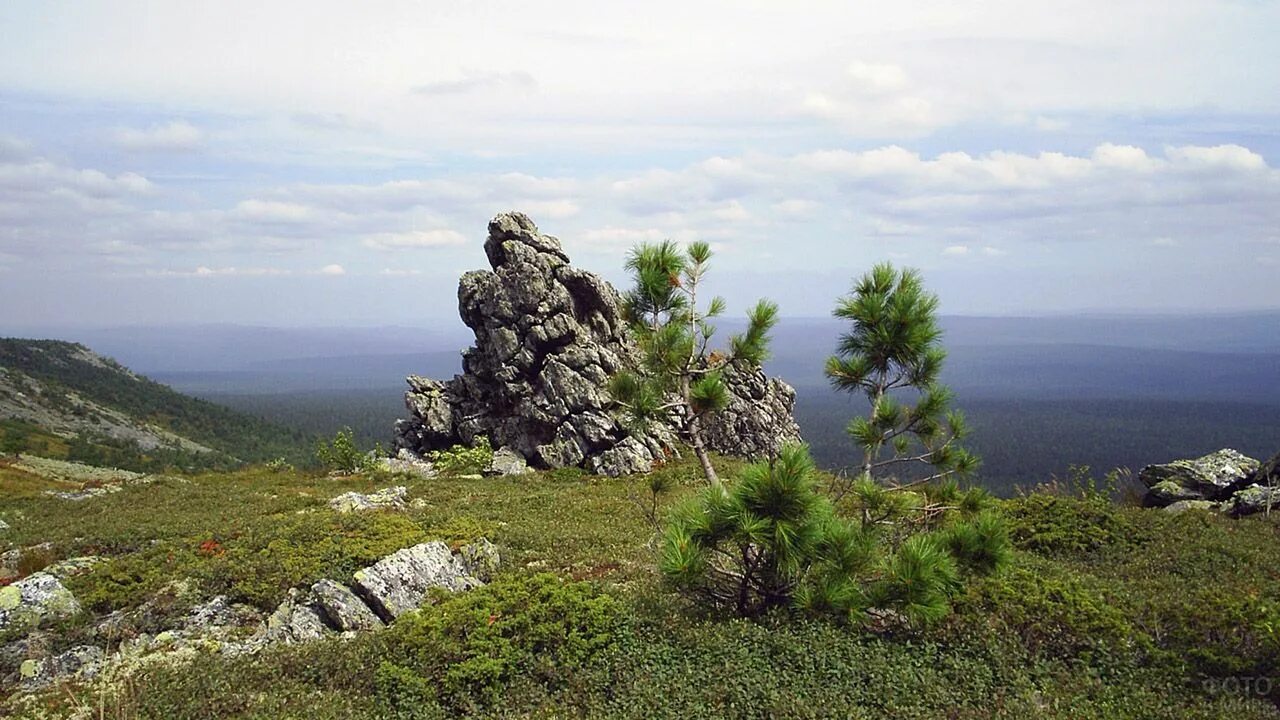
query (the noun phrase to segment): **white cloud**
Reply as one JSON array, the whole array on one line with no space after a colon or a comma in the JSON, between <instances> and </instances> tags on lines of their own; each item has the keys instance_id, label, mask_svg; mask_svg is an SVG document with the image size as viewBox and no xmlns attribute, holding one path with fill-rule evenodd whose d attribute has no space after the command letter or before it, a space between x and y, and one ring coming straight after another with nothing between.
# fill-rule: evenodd
<instances>
[{"instance_id":1,"label":"white cloud","mask_svg":"<svg viewBox=\"0 0 1280 720\"><path fill-rule=\"evenodd\" d=\"M288 224L304 222L312 218L314 213L310 207L296 203L255 199L250 199L238 203L233 212L236 217L255 222Z\"/></svg>"},{"instance_id":2,"label":"white cloud","mask_svg":"<svg viewBox=\"0 0 1280 720\"><path fill-rule=\"evenodd\" d=\"M983 254L990 257L997 257L1006 255L1008 251L992 246L985 246L981 249Z\"/></svg>"},{"instance_id":3,"label":"white cloud","mask_svg":"<svg viewBox=\"0 0 1280 720\"><path fill-rule=\"evenodd\" d=\"M128 152L189 152L199 149L204 139L204 132L186 121L176 120L166 123L152 126L146 129L122 128L115 131L114 138L116 146Z\"/></svg>"},{"instance_id":4,"label":"white cloud","mask_svg":"<svg viewBox=\"0 0 1280 720\"><path fill-rule=\"evenodd\" d=\"M336 276L346 275L346 271L342 265L336 264L330 264L321 268L318 272L320 275Z\"/></svg>"},{"instance_id":5,"label":"white cloud","mask_svg":"<svg viewBox=\"0 0 1280 720\"><path fill-rule=\"evenodd\" d=\"M466 236L456 231L448 229L434 229L425 231L413 231L394 233L382 233L365 238L362 243L369 248L380 250L418 249L466 244Z\"/></svg>"},{"instance_id":6,"label":"white cloud","mask_svg":"<svg viewBox=\"0 0 1280 720\"><path fill-rule=\"evenodd\" d=\"M527 72L521 71L493 72L464 71L459 77L422 83L413 88L414 93L431 97L466 94L484 90L529 90L537 87L537 83L533 76Z\"/></svg>"},{"instance_id":7,"label":"white cloud","mask_svg":"<svg viewBox=\"0 0 1280 720\"><path fill-rule=\"evenodd\" d=\"M952 245L944 248L942 252L943 255L952 256L961 256L968 255L970 251L969 246L959 245Z\"/></svg>"},{"instance_id":8,"label":"white cloud","mask_svg":"<svg viewBox=\"0 0 1280 720\"><path fill-rule=\"evenodd\" d=\"M1158 237L1150 240L1150 245L1156 247L1169 248L1176 247L1179 245L1178 241L1170 237Z\"/></svg>"}]
</instances>

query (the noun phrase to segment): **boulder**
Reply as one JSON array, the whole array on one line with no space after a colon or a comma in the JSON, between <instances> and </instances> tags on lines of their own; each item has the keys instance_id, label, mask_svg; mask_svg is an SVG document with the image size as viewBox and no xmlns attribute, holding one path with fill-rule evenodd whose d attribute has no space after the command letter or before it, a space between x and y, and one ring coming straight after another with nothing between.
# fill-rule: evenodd
<instances>
[{"instance_id":1,"label":"boulder","mask_svg":"<svg viewBox=\"0 0 1280 720\"><path fill-rule=\"evenodd\" d=\"M1170 463L1146 466L1139 472L1139 478L1149 489L1161 484L1163 489L1150 501L1154 504L1160 502L1160 497L1178 496L1174 501L1188 499L1222 500L1229 496L1235 486L1258 469L1259 462L1230 449L1224 449L1196 459L1177 460ZM1167 482L1182 488L1175 493Z\"/></svg>"},{"instance_id":2,"label":"boulder","mask_svg":"<svg viewBox=\"0 0 1280 720\"><path fill-rule=\"evenodd\" d=\"M382 622L351 589L330 579L323 579L313 585L311 589L329 625L339 631L358 631L373 630L382 626Z\"/></svg>"},{"instance_id":3,"label":"boulder","mask_svg":"<svg viewBox=\"0 0 1280 720\"><path fill-rule=\"evenodd\" d=\"M1164 480L1150 487L1144 498L1144 505L1148 507L1163 507L1182 502L1208 502L1200 491L1184 487L1173 480Z\"/></svg>"},{"instance_id":4,"label":"boulder","mask_svg":"<svg viewBox=\"0 0 1280 720\"><path fill-rule=\"evenodd\" d=\"M28 659L21 664L19 672L23 689L28 691L40 689L56 681L74 677L85 679L94 676L105 658L104 650L95 646L77 646L57 655L40 660Z\"/></svg>"},{"instance_id":5,"label":"boulder","mask_svg":"<svg viewBox=\"0 0 1280 720\"><path fill-rule=\"evenodd\" d=\"M1203 500L1182 500L1169 504L1163 508L1164 512L1172 514L1178 514L1191 510L1196 510L1208 512L1215 512L1221 508L1221 504L1215 502Z\"/></svg>"},{"instance_id":6,"label":"boulder","mask_svg":"<svg viewBox=\"0 0 1280 720\"><path fill-rule=\"evenodd\" d=\"M384 622L389 622L403 613L418 607L432 588L439 588L450 591L463 591L482 584L479 580L469 574L463 562L452 553L447 545L440 541L433 541L400 550L357 572L353 588Z\"/></svg>"},{"instance_id":7,"label":"boulder","mask_svg":"<svg viewBox=\"0 0 1280 720\"><path fill-rule=\"evenodd\" d=\"M329 501L329 507L340 513L387 509L402 509L406 506L407 488L402 486L396 486L379 490L368 494L363 494L356 492L350 492L337 496Z\"/></svg>"},{"instance_id":8,"label":"boulder","mask_svg":"<svg viewBox=\"0 0 1280 720\"><path fill-rule=\"evenodd\" d=\"M288 595L267 620L266 626L260 638L265 643L295 644L323 638L330 633L313 598L293 587Z\"/></svg>"},{"instance_id":9,"label":"boulder","mask_svg":"<svg viewBox=\"0 0 1280 720\"><path fill-rule=\"evenodd\" d=\"M514 449L504 447L494 452L492 459L484 471L484 475L499 476L509 476L520 475L528 472L528 466L524 456Z\"/></svg>"},{"instance_id":10,"label":"boulder","mask_svg":"<svg viewBox=\"0 0 1280 720\"><path fill-rule=\"evenodd\" d=\"M458 556L468 574L485 583L490 582L500 566L500 554L496 545L483 537L459 550Z\"/></svg>"},{"instance_id":11,"label":"boulder","mask_svg":"<svg viewBox=\"0 0 1280 720\"><path fill-rule=\"evenodd\" d=\"M80 607L72 593L63 586L58 579L48 573L38 572L0 589L0 631L20 633L33 629L43 622L72 616L80 612Z\"/></svg>"},{"instance_id":12,"label":"boulder","mask_svg":"<svg viewBox=\"0 0 1280 720\"><path fill-rule=\"evenodd\" d=\"M1280 509L1280 486L1265 486L1254 484L1236 492L1225 505L1230 515L1237 517L1259 513L1272 512Z\"/></svg>"},{"instance_id":13,"label":"boulder","mask_svg":"<svg viewBox=\"0 0 1280 720\"><path fill-rule=\"evenodd\" d=\"M62 560L54 563L45 568L45 572L60 580L88 573L97 565L104 562L104 558L97 556L80 556Z\"/></svg>"},{"instance_id":14,"label":"boulder","mask_svg":"<svg viewBox=\"0 0 1280 720\"><path fill-rule=\"evenodd\" d=\"M674 448L674 435L659 425L640 435L620 423L605 387L617 370L636 365L640 353L630 333L620 294L600 277L572 266L558 239L544 234L522 213L501 213L490 222L484 249L492 270L467 272L458 283L459 315L475 335L475 346L463 352L463 373L445 382L410 375L406 404L410 417L396 424L396 445L417 455L457 445L472 446L480 436L504 454L503 468L518 469L517 456L534 468L580 467L594 473L615 476L647 471ZM768 379L759 369L734 368L725 375L732 399L727 410L705 420L709 448L726 454L753 458L773 455L782 444L800 439L792 414L794 391L782 382Z\"/></svg>"},{"instance_id":15,"label":"boulder","mask_svg":"<svg viewBox=\"0 0 1280 720\"><path fill-rule=\"evenodd\" d=\"M406 448L400 448L395 457L382 458L379 463L384 470L394 473L402 473L423 478L434 478L437 474L433 464Z\"/></svg>"}]
</instances>

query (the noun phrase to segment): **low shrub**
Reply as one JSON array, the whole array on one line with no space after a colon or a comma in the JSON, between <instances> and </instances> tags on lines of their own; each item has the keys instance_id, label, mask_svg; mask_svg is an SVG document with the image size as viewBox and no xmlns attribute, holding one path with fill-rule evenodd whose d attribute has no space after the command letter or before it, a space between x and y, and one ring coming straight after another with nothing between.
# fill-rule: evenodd
<instances>
[{"instance_id":1,"label":"low shrub","mask_svg":"<svg viewBox=\"0 0 1280 720\"><path fill-rule=\"evenodd\" d=\"M611 597L598 593L590 584L564 581L548 573L523 577L507 577L465 594L455 595L399 619L388 632L389 658L376 670L378 696L392 717L422 717L426 707L436 703L457 711L475 711L491 705L510 692L510 684L519 681L556 689L613 643L625 623L621 608Z\"/></svg>"},{"instance_id":2,"label":"low shrub","mask_svg":"<svg viewBox=\"0 0 1280 720\"><path fill-rule=\"evenodd\" d=\"M1089 553L1105 547L1120 546L1132 546L1142 542L1146 535L1126 515L1126 510L1113 505L1109 500L1096 496L1081 499L1037 493L1005 502L1004 511L1010 522L1010 535L1016 547L1049 556L1062 556Z\"/></svg>"},{"instance_id":3,"label":"low shrub","mask_svg":"<svg viewBox=\"0 0 1280 720\"><path fill-rule=\"evenodd\" d=\"M428 459L439 472L452 475L479 473L489 466L493 458L493 451L486 437L477 437L471 447L463 445L455 445L448 449L433 451L428 454Z\"/></svg>"}]
</instances>

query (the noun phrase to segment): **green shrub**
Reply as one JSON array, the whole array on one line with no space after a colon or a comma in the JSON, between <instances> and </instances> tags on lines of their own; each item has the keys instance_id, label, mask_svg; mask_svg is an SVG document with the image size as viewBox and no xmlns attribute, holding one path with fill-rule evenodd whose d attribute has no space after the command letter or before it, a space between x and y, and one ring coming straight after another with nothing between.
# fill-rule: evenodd
<instances>
[{"instance_id":1,"label":"green shrub","mask_svg":"<svg viewBox=\"0 0 1280 720\"><path fill-rule=\"evenodd\" d=\"M518 679L548 688L558 687L612 644L624 625L624 617L616 601L585 583L566 582L548 573L525 577L507 577L471 592L447 597L439 603L401 617L388 632L391 658L377 669L378 692L389 714L399 717L417 717L418 706L437 701L454 710L473 711L493 704L510 691L510 684Z\"/></svg>"},{"instance_id":2,"label":"green shrub","mask_svg":"<svg viewBox=\"0 0 1280 720\"><path fill-rule=\"evenodd\" d=\"M1109 500L1099 497L1081 499L1037 493L1007 501L1005 505L1005 513L1010 519L1010 535L1015 546L1044 555L1061 556L1089 553L1110 546L1133 546L1143 541L1145 535L1125 514L1124 510L1113 505Z\"/></svg>"},{"instance_id":3,"label":"green shrub","mask_svg":"<svg viewBox=\"0 0 1280 720\"><path fill-rule=\"evenodd\" d=\"M957 521L940 532L940 540L962 567L980 574L991 574L1006 566L1012 558L1012 546L1006 521L995 512L987 510L969 519Z\"/></svg>"},{"instance_id":4,"label":"green shrub","mask_svg":"<svg viewBox=\"0 0 1280 720\"><path fill-rule=\"evenodd\" d=\"M477 437L471 447L456 445L446 450L439 450L430 452L427 459L433 464L438 471L451 475L479 473L489 466L493 457L493 451L486 437Z\"/></svg>"},{"instance_id":5,"label":"green shrub","mask_svg":"<svg viewBox=\"0 0 1280 720\"><path fill-rule=\"evenodd\" d=\"M317 445L316 458L326 468L333 472L351 474L372 470L378 467L377 456L379 452L367 453L360 451L355 441L353 431L348 427L337 432L333 440L327 442L322 440Z\"/></svg>"}]
</instances>

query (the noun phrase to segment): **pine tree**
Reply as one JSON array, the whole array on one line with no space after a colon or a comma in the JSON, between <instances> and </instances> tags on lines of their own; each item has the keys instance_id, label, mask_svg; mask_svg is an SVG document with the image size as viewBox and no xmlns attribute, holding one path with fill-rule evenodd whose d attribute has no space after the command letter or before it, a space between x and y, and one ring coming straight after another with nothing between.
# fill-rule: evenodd
<instances>
[{"instance_id":1,"label":"pine tree","mask_svg":"<svg viewBox=\"0 0 1280 720\"><path fill-rule=\"evenodd\" d=\"M609 392L633 424L642 429L655 421L667 424L691 447L711 485L718 486L720 482L706 448L702 423L708 415L724 408L730 399L721 373L731 363L758 365L766 358L770 331L777 321L777 305L762 299L749 312L746 332L731 337L728 352L711 351L710 344L716 328L707 321L723 314L726 304L722 297L712 297L705 310L699 308L699 290L712 258L707 242L691 242L683 253L670 241L641 244L631 251L626 264L635 286L624 295L625 307L642 355L639 368L619 372L610 381Z\"/></svg>"},{"instance_id":2,"label":"pine tree","mask_svg":"<svg viewBox=\"0 0 1280 720\"><path fill-rule=\"evenodd\" d=\"M862 480L878 479L894 469L921 465L928 466L928 474L912 485L972 473L980 460L958 444L967 433L963 415L949 408L953 394L937 381L946 355L941 345L941 332L936 319L938 296L925 291L921 275L913 269L898 270L886 262L876 266L856 282L851 293L839 300L833 315L851 322L851 329L841 337L836 354L827 360L826 373L836 390L865 394L871 406L867 417L854 418L846 430L864 452Z\"/></svg>"}]
</instances>

